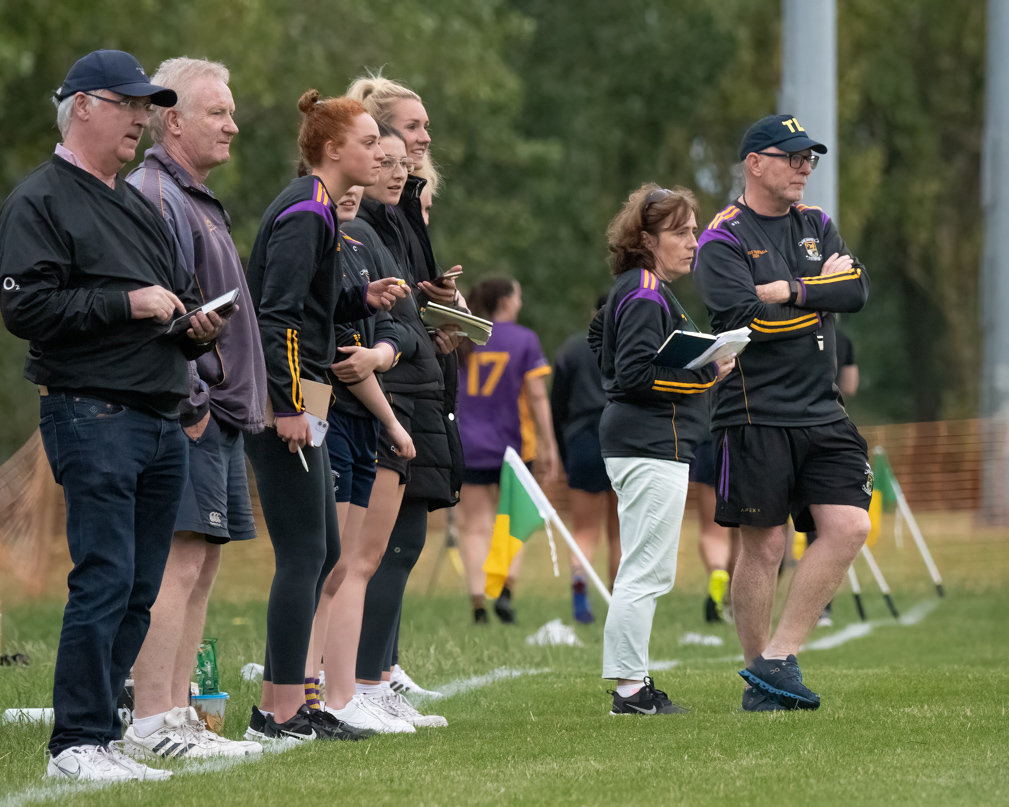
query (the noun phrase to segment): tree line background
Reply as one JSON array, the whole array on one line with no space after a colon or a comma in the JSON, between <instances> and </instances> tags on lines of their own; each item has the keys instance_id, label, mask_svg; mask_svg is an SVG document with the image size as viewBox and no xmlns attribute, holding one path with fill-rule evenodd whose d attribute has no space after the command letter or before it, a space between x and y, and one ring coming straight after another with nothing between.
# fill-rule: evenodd
<instances>
[{"instance_id":1,"label":"tree line background","mask_svg":"<svg viewBox=\"0 0 1009 807\"><path fill-rule=\"evenodd\" d=\"M208 183L229 211L240 255L247 259L264 209L295 173L298 95L310 87L337 96L366 68L379 69L420 93L432 120L433 152L446 180L432 212L431 235L442 266L464 265L464 288L489 275L512 275L524 284L522 322L537 331L549 356L569 333L586 326L596 297L609 286L604 229L629 192L645 181L691 186L701 199L702 226L732 198L739 140L750 122L775 110L780 67L780 0L438 0L6 0L0 7L0 193L4 197L35 166L48 158L59 137L50 97L76 59L95 48L130 50L152 74L163 59L183 55L220 60L230 68L239 128L230 163L213 171ZM869 269L873 285L868 307L842 324L854 342L863 387L849 409L860 423L971 417L977 412L980 347L977 293L982 230L979 171L983 120L984 0L839 0L839 144L826 159L840 159L840 209L833 213L847 242ZM0 460L10 455L38 424L37 394L21 374L27 345L0 328ZM704 310L688 280L675 289L696 321L704 322Z\"/></svg>"}]
</instances>

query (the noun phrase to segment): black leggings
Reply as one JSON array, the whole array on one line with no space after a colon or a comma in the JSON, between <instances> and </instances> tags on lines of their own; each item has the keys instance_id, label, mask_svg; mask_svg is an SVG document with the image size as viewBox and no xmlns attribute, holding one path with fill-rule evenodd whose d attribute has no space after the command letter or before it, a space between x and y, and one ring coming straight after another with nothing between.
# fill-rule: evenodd
<instances>
[{"instance_id":1,"label":"black leggings","mask_svg":"<svg viewBox=\"0 0 1009 807\"><path fill-rule=\"evenodd\" d=\"M356 675L359 680L381 681L382 672L391 666L393 653L397 641L402 602L407 580L419 557L426 539L428 508L427 499L404 499L390 537L387 549L378 568L368 584L357 660Z\"/></svg>"},{"instance_id":2,"label":"black leggings","mask_svg":"<svg viewBox=\"0 0 1009 807\"><path fill-rule=\"evenodd\" d=\"M263 680L280 685L302 685L314 618L324 582L340 557L339 531L331 480L330 460L325 448L303 447L303 452L310 470L306 473L297 454L291 452L274 429L267 429L261 434L247 436L245 445L254 470L259 497L275 556L275 573L270 594L267 615L267 639Z\"/></svg>"}]
</instances>

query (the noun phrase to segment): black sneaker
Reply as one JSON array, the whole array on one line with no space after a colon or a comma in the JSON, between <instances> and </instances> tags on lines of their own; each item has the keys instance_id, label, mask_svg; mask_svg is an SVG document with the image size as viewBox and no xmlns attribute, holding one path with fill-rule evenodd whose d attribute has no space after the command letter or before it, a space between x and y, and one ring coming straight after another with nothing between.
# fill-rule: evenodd
<instances>
[{"instance_id":1,"label":"black sneaker","mask_svg":"<svg viewBox=\"0 0 1009 807\"><path fill-rule=\"evenodd\" d=\"M705 612L705 623L719 623L722 621L717 604L713 598L709 595L706 599L704 608Z\"/></svg>"},{"instance_id":2,"label":"black sneaker","mask_svg":"<svg viewBox=\"0 0 1009 807\"><path fill-rule=\"evenodd\" d=\"M323 728L319 733L328 732L327 739L354 741L365 739L375 732L360 729L351 726L338 718L326 709L315 710L310 708L311 714L310 719Z\"/></svg>"},{"instance_id":3,"label":"black sneaker","mask_svg":"<svg viewBox=\"0 0 1009 807\"><path fill-rule=\"evenodd\" d=\"M613 697L613 706L609 715L647 715L688 713L689 709L672 703L665 692L655 689L653 680L649 677L645 677L643 687L631 696L624 698L615 691L608 691Z\"/></svg>"},{"instance_id":4,"label":"black sneaker","mask_svg":"<svg viewBox=\"0 0 1009 807\"><path fill-rule=\"evenodd\" d=\"M744 689L742 701L742 711L747 712L757 712L787 710L786 708L772 699L770 695L762 690L756 689L748 685Z\"/></svg>"},{"instance_id":5,"label":"black sneaker","mask_svg":"<svg viewBox=\"0 0 1009 807\"><path fill-rule=\"evenodd\" d=\"M515 615L511 603L511 594L510 590L506 585L502 591L494 606L494 612L501 621L506 624L511 624L515 622Z\"/></svg>"},{"instance_id":6,"label":"black sneaker","mask_svg":"<svg viewBox=\"0 0 1009 807\"><path fill-rule=\"evenodd\" d=\"M269 739L293 739L299 742L304 742L319 739L351 739L346 734L342 729L319 717L319 712L303 704L292 718L283 723L277 723L272 715L266 717L265 736ZM335 721L343 728L343 722Z\"/></svg>"},{"instance_id":7,"label":"black sneaker","mask_svg":"<svg viewBox=\"0 0 1009 807\"><path fill-rule=\"evenodd\" d=\"M248 728L245 733L244 738L248 741L259 742L265 739L266 716L253 704Z\"/></svg>"},{"instance_id":8,"label":"black sneaker","mask_svg":"<svg viewBox=\"0 0 1009 807\"><path fill-rule=\"evenodd\" d=\"M474 624L488 624L488 617L485 608L482 607L474 609Z\"/></svg>"},{"instance_id":9,"label":"black sneaker","mask_svg":"<svg viewBox=\"0 0 1009 807\"><path fill-rule=\"evenodd\" d=\"M774 700L787 709L803 709L814 710L820 707L820 697L803 685L801 671L794 655L790 655L784 660L767 660L759 655L748 668L738 672L752 687L767 693Z\"/></svg>"}]
</instances>

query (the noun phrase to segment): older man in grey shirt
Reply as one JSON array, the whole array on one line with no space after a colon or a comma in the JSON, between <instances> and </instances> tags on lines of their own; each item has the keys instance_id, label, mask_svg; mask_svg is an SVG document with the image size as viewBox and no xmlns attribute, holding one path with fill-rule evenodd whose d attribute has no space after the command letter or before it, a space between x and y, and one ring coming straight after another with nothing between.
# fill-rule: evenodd
<instances>
[{"instance_id":1,"label":"older man in grey shirt","mask_svg":"<svg viewBox=\"0 0 1009 807\"><path fill-rule=\"evenodd\" d=\"M210 171L230 158L230 142L238 130L233 119L234 105L228 85L229 72L223 65L205 60L178 58L164 61L153 78L179 94L175 108L153 112L151 128L155 144L128 180L155 204L168 223L187 271L194 276L201 296L208 301L235 288L239 289L238 308L215 349L190 364L191 394L179 409L188 439L189 475L158 600L152 609L151 627L134 667L135 719L123 737L127 753L167 757L242 756L262 753L259 743L230 741L210 731L189 705L190 680L202 635L209 595L220 561L222 544L256 537L244 461L243 434L263 431L266 396L265 366L259 332L239 256L230 235L230 218L205 184Z\"/></svg>"}]
</instances>

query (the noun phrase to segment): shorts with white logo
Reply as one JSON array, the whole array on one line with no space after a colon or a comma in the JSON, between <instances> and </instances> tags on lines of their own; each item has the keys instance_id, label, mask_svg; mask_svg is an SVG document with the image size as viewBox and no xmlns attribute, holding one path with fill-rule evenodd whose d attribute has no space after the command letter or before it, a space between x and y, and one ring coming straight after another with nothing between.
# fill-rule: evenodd
<instances>
[{"instance_id":1,"label":"shorts with white logo","mask_svg":"<svg viewBox=\"0 0 1009 807\"><path fill-rule=\"evenodd\" d=\"M234 540L247 540L257 537L248 485L243 436L240 431L219 421L211 414L204 432L197 440L187 439L189 451L189 472L175 527L175 532L188 531L203 534L209 543L224 544Z\"/></svg>"},{"instance_id":2,"label":"shorts with white logo","mask_svg":"<svg viewBox=\"0 0 1009 807\"><path fill-rule=\"evenodd\" d=\"M376 418L361 418L343 414L331 409L328 416L329 428L325 439L330 459L335 501L339 503L348 502L363 508L368 506L373 485L376 477L379 422Z\"/></svg>"},{"instance_id":3,"label":"shorts with white logo","mask_svg":"<svg viewBox=\"0 0 1009 807\"><path fill-rule=\"evenodd\" d=\"M867 455L867 444L850 420L846 418L828 424L802 427L782 427L751 424L727 427L716 436L716 523L726 527L750 526L768 528L785 524L791 514L796 531L807 532L816 528L808 507L815 504L851 505L867 510L871 497L873 478Z\"/></svg>"}]
</instances>

